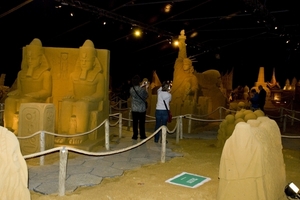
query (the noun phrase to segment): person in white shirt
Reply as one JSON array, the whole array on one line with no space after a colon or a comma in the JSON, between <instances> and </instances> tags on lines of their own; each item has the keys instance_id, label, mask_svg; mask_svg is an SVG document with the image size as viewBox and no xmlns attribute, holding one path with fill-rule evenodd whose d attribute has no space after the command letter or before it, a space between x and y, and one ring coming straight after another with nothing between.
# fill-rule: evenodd
<instances>
[{"instance_id":1,"label":"person in white shirt","mask_svg":"<svg viewBox=\"0 0 300 200\"><path fill-rule=\"evenodd\" d=\"M167 126L168 116L168 112L166 108L167 105L168 111L170 108L169 104L172 98L172 96L170 92L169 93L170 87L168 86L170 86L168 82L163 82L162 86L157 90L157 99L156 110L155 114L156 120L155 131L161 127L163 125ZM157 144L160 138L161 132L162 131L160 131L155 135L154 140ZM166 105L166 107L165 105L164 102L165 100Z\"/></svg>"}]
</instances>

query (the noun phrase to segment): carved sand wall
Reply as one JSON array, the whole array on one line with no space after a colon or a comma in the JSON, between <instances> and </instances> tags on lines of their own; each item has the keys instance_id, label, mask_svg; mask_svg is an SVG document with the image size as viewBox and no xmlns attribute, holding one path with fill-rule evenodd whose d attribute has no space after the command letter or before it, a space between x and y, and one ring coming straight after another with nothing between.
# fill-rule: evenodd
<instances>
[{"instance_id":1,"label":"carved sand wall","mask_svg":"<svg viewBox=\"0 0 300 200\"><path fill-rule=\"evenodd\" d=\"M46 103L23 103L20 108L19 117L19 127L18 136L23 137L31 135L36 132L40 131L55 132L55 109L54 104ZM41 151L40 138L39 134L35 136L27 139L20 139L20 143L22 154L25 155L35 153ZM50 149L54 147L54 135L45 134L45 139L44 137L45 145L44 150Z\"/></svg>"}]
</instances>

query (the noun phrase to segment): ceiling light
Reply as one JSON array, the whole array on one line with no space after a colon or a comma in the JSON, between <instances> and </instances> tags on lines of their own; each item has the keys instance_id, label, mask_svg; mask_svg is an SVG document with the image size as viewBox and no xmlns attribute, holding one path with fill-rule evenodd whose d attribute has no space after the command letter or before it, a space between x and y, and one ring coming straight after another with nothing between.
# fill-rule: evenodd
<instances>
[{"instance_id":1,"label":"ceiling light","mask_svg":"<svg viewBox=\"0 0 300 200\"><path fill-rule=\"evenodd\" d=\"M141 31L137 29L137 30L134 31L134 35L137 37L140 37L141 35Z\"/></svg>"},{"instance_id":2,"label":"ceiling light","mask_svg":"<svg viewBox=\"0 0 300 200\"><path fill-rule=\"evenodd\" d=\"M164 9L164 10L166 13L170 12L172 5L171 4L167 4Z\"/></svg>"},{"instance_id":3,"label":"ceiling light","mask_svg":"<svg viewBox=\"0 0 300 200\"><path fill-rule=\"evenodd\" d=\"M180 41L177 40L173 41L173 45L176 46L180 45L179 44L179 42Z\"/></svg>"}]
</instances>

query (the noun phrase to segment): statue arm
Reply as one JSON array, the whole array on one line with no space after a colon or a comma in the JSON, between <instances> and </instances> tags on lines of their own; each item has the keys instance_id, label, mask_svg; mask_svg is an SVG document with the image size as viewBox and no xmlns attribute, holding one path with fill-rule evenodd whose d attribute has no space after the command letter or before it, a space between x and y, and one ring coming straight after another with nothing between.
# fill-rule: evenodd
<instances>
[{"instance_id":1,"label":"statue arm","mask_svg":"<svg viewBox=\"0 0 300 200\"><path fill-rule=\"evenodd\" d=\"M179 59L184 60L182 59L187 58L186 46L185 39L186 41L186 36L183 34L185 34L183 29L180 33L180 34L178 38L179 43L178 46L179 47L178 58Z\"/></svg>"},{"instance_id":2,"label":"statue arm","mask_svg":"<svg viewBox=\"0 0 300 200\"><path fill-rule=\"evenodd\" d=\"M45 71L42 76L43 81L43 85L42 89L36 92L29 93L24 96L26 96L38 99L43 99L45 100L52 95L52 80L51 73L49 71Z\"/></svg>"},{"instance_id":3,"label":"statue arm","mask_svg":"<svg viewBox=\"0 0 300 200\"><path fill-rule=\"evenodd\" d=\"M102 101L104 98L105 89L104 85L105 87L105 82L104 75L100 73L99 73L96 78L97 80L96 89L94 93L92 95L83 97L84 100L90 101L94 101L94 102L98 101Z\"/></svg>"},{"instance_id":4,"label":"statue arm","mask_svg":"<svg viewBox=\"0 0 300 200\"><path fill-rule=\"evenodd\" d=\"M184 30L182 30L180 34L181 34L178 38L179 45L178 43L179 50L178 55L178 56L175 62L174 68L177 69L181 67L182 65L183 59L186 58L187 58L186 45L185 43L186 37L184 34Z\"/></svg>"},{"instance_id":5,"label":"statue arm","mask_svg":"<svg viewBox=\"0 0 300 200\"><path fill-rule=\"evenodd\" d=\"M98 79L96 91L92 96L97 100L98 100L102 101L104 99L105 87L104 88L105 84L105 79L103 74L101 73L99 73L97 79Z\"/></svg>"},{"instance_id":6,"label":"statue arm","mask_svg":"<svg viewBox=\"0 0 300 200\"><path fill-rule=\"evenodd\" d=\"M72 75L73 73L71 73L69 77L68 86L69 89L68 90L67 94L62 98L63 100L68 99L73 99L75 95L74 94L73 78Z\"/></svg>"},{"instance_id":7,"label":"statue arm","mask_svg":"<svg viewBox=\"0 0 300 200\"><path fill-rule=\"evenodd\" d=\"M21 85L20 82L20 75L21 71L19 71L17 77L17 89L7 93L7 96L17 96L21 94L20 89L21 88L20 85Z\"/></svg>"}]
</instances>

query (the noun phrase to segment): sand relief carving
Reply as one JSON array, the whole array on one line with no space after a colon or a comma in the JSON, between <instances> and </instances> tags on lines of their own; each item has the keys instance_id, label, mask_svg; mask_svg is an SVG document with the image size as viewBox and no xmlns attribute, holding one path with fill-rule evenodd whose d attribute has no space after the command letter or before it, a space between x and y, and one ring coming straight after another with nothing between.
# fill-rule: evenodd
<instances>
[{"instance_id":1,"label":"sand relief carving","mask_svg":"<svg viewBox=\"0 0 300 200\"><path fill-rule=\"evenodd\" d=\"M100 113L103 109L103 102L105 90L105 78L103 74L103 69L96 54L96 50L92 41L86 40L82 47L79 48L79 57L74 71L70 75L69 93L62 98L60 113L59 117L60 129L59 133L72 135L89 131L91 128L91 124L95 124L95 119L90 117L93 111ZM56 138L54 142L59 143L80 144L87 140L88 136L78 136L80 137L68 138Z\"/></svg>"},{"instance_id":2,"label":"sand relief carving","mask_svg":"<svg viewBox=\"0 0 300 200\"><path fill-rule=\"evenodd\" d=\"M0 126L0 150L1 148L0 155L0 172L1 176L0 183L0 199L16 199L29 200L31 199L30 194L28 187L28 171L26 163L21 153L19 144L18 140L14 134L5 128Z\"/></svg>"},{"instance_id":3,"label":"sand relief carving","mask_svg":"<svg viewBox=\"0 0 300 200\"><path fill-rule=\"evenodd\" d=\"M23 137L31 135L36 132L40 131L55 132L54 128L55 126L55 109L54 104L44 103L25 103L20 106L19 123L19 132L18 136ZM26 155L29 154L39 152L41 148L40 139L40 135L36 135L27 139L20 140L20 144L22 153ZM45 134L44 139L45 142L44 149L49 149L54 147L54 135Z\"/></svg>"},{"instance_id":4,"label":"sand relief carving","mask_svg":"<svg viewBox=\"0 0 300 200\"><path fill-rule=\"evenodd\" d=\"M32 42L23 49L23 58L20 70L17 77L17 89L13 91L8 93L5 101L4 122L4 126L13 131L17 134L17 124L19 108L21 103L38 102L36 103L46 102L51 95L52 91L52 80L51 76L50 69L48 62L44 54L44 50L42 44L40 40L35 38Z\"/></svg>"}]
</instances>

